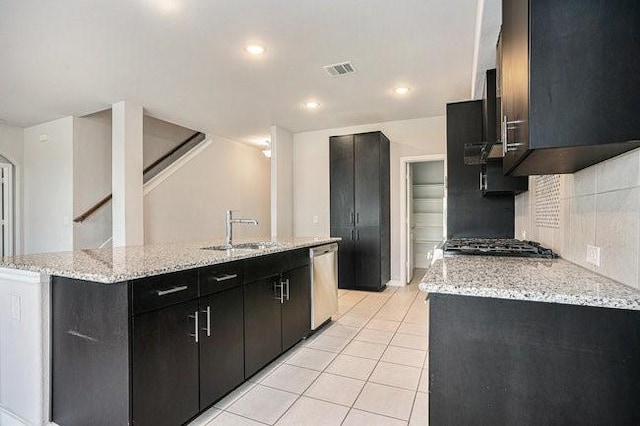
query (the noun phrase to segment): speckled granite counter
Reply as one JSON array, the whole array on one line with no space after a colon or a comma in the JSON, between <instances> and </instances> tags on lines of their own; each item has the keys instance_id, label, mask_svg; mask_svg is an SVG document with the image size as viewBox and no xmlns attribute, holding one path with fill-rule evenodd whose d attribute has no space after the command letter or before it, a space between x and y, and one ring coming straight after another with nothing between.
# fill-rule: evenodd
<instances>
[{"instance_id":1,"label":"speckled granite counter","mask_svg":"<svg viewBox=\"0 0 640 426\"><path fill-rule=\"evenodd\" d=\"M538 259L507 257L455 255L437 258L421 280L420 287L423 292L533 301L634 310L640 310L640 290L634 289L580 267L563 259Z\"/></svg>"},{"instance_id":2,"label":"speckled granite counter","mask_svg":"<svg viewBox=\"0 0 640 426\"><path fill-rule=\"evenodd\" d=\"M1 258L0 268L6 268L36 272L45 274L105 283L112 283L233 261L252 258L259 256L340 241L339 238L322 237L318 238L276 238L269 240L279 245L259 250L238 249L231 251L203 250L202 247L223 244L222 240L208 241L196 243L180 243L151 245L54 253L27 255ZM239 240L235 243L257 241L255 240Z\"/></svg>"}]
</instances>

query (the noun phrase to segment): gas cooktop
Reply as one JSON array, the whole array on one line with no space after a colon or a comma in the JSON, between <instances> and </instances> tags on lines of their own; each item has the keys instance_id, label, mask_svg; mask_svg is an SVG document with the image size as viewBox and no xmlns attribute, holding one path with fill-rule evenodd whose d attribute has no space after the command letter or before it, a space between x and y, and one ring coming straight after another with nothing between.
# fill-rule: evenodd
<instances>
[{"instance_id":1,"label":"gas cooktop","mask_svg":"<svg viewBox=\"0 0 640 426\"><path fill-rule=\"evenodd\" d=\"M442 248L446 254L486 255L524 257L547 258L556 258L559 256L551 250L543 247L538 243L531 241L522 241L514 239L464 238L447 239Z\"/></svg>"}]
</instances>

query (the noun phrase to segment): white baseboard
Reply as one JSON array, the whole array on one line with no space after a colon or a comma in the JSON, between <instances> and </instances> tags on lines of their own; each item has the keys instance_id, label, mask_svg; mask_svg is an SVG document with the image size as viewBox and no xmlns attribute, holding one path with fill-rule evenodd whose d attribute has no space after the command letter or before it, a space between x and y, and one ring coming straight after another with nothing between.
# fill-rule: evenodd
<instances>
[{"instance_id":1,"label":"white baseboard","mask_svg":"<svg viewBox=\"0 0 640 426\"><path fill-rule=\"evenodd\" d=\"M398 287L404 287L406 284L399 280L391 280L387 282L387 286Z\"/></svg>"},{"instance_id":2,"label":"white baseboard","mask_svg":"<svg viewBox=\"0 0 640 426\"><path fill-rule=\"evenodd\" d=\"M5 408L0 405L0 425L5 426L33 426L29 422L23 419L17 415Z\"/></svg>"}]
</instances>

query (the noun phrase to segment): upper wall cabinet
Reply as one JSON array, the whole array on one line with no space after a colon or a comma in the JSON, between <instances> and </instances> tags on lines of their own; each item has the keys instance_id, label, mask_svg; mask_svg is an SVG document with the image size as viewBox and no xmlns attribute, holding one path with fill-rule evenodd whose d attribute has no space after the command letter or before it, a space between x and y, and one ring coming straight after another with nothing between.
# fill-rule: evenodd
<instances>
[{"instance_id":1,"label":"upper wall cabinet","mask_svg":"<svg viewBox=\"0 0 640 426\"><path fill-rule=\"evenodd\" d=\"M501 137L505 153L504 171L513 175L571 173L640 146L640 19L640 1L634 0L502 0L502 39L500 73L502 81L502 116Z\"/></svg>"}]
</instances>

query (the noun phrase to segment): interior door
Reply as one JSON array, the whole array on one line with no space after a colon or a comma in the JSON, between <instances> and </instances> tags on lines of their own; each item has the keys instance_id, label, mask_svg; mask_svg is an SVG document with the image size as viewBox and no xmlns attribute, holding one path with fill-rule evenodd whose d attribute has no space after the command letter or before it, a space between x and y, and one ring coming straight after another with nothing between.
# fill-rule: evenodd
<instances>
[{"instance_id":1,"label":"interior door","mask_svg":"<svg viewBox=\"0 0 640 426\"><path fill-rule=\"evenodd\" d=\"M0 163L0 200L1 204L0 215L0 224L1 236L0 240L2 256L10 256L14 254L13 245L13 200L12 165L8 163Z\"/></svg>"},{"instance_id":2,"label":"interior door","mask_svg":"<svg viewBox=\"0 0 640 426\"><path fill-rule=\"evenodd\" d=\"M414 266L414 259L413 246L414 234L413 211L413 175L411 163L406 163L406 226L407 231L406 266L406 283L410 283L413 277Z\"/></svg>"}]
</instances>

